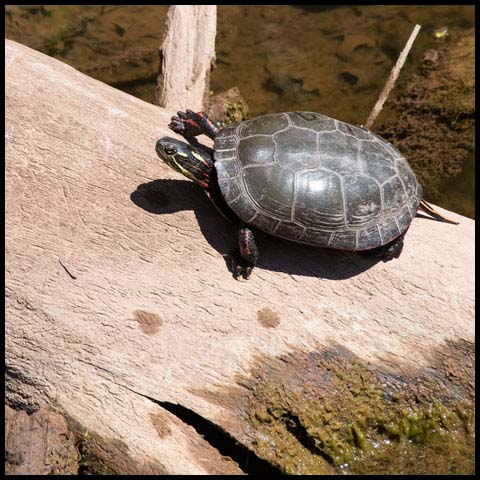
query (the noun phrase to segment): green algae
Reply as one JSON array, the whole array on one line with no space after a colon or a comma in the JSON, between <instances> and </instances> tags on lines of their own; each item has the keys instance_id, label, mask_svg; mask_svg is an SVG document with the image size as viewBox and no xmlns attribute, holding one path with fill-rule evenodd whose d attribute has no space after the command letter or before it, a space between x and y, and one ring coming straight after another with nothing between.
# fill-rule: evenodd
<instances>
[{"instance_id":1,"label":"green algae","mask_svg":"<svg viewBox=\"0 0 480 480\"><path fill-rule=\"evenodd\" d=\"M469 393L454 385L446 385L443 379L425 374L394 374L374 368L351 355L317 352L307 356L298 353L285 361L290 375L257 372L253 393L246 402L247 419L253 447L259 456L268 460L287 474L305 474L350 473L355 474L396 473L409 474L474 473L474 412L473 401Z\"/></svg>"},{"instance_id":2,"label":"green algae","mask_svg":"<svg viewBox=\"0 0 480 480\"><path fill-rule=\"evenodd\" d=\"M247 104L244 98L240 97L237 101L233 102L228 108L224 118L224 121L226 125L240 122L249 118L249 109Z\"/></svg>"}]
</instances>

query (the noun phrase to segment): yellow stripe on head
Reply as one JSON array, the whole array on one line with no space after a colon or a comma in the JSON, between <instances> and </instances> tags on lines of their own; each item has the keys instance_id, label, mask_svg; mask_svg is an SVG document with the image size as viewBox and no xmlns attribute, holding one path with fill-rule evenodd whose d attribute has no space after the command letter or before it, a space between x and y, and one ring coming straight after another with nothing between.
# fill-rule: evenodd
<instances>
[{"instance_id":1,"label":"yellow stripe on head","mask_svg":"<svg viewBox=\"0 0 480 480\"><path fill-rule=\"evenodd\" d=\"M192 154L203 163L208 166L208 162L206 162L202 155L196 151L192 149Z\"/></svg>"}]
</instances>

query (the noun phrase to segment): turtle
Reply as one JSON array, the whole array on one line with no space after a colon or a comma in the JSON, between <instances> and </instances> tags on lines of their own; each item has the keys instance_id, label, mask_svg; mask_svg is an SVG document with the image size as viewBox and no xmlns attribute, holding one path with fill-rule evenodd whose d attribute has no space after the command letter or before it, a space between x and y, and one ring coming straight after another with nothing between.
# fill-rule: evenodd
<instances>
[{"instance_id":1,"label":"turtle","mask_svg":"<svg viewBox=\"0 0 480 480\"><path fill-rule=\"evenodd\" d=\"M402 250L405 235L422 202L422 188L404 156L388 142L368 129L341 121L316 112L298 111L265 114L233 125L222 126L209 119L205 112L196 112L187 109L172 117L169 126L172 131L183 136L188 143L166 136L156 142L156 153L165 163L202 187L222 215L238 226L238 250L231 258L234 277L248 279L259 258L259 250L255 242L255 231L260 230L268 234L295 242L334 249L356 252L370 252L386 261L398 258ZM196 137L203 133L214 141L213 149L200 144Z\"/></svg>"}]
</instances>

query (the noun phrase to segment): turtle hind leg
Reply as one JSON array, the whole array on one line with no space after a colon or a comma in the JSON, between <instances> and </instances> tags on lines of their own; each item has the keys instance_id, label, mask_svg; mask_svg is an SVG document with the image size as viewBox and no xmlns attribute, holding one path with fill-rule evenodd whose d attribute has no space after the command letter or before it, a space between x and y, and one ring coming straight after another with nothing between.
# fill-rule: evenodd
<instances>
[{"instance_id":1,"label":"turtle hind leg","mask_svg":"<svg viewBox=\"0 0 480 480\"><path fill-rule=\"evenodd\" d=\"M379 258L385 262L392 260L399 257L403 249L404 239L406 231L392 241L382 246L368 251L369 254Z\"/></svg>"},{"instance_id":2,"label":"turtle hind leg","mask_svg":"<svg viewBox=\"0 0 480 480\"><path fill-rule=\"evenodd\" d=\"M383 247L383 251L381 253L381 259L385 262L392 260L399 257L403 249L404 241L404 234L387 244Z\"/></svg>"},{"instance_id":3,"label":"turtle hind leg","mask_svg":"<svg viewBox=\"0 0 480 480\"><path fill-rule=\"evenodd\" d=\"M253 269L257 263L259 256L259 251L256 245L254 235L250 228L243 226L239 228L238 237L239 250L236 251L228 255L231 270L235 279L242 277L245 279L249 278Z\"/></svg>"}]
</instances>

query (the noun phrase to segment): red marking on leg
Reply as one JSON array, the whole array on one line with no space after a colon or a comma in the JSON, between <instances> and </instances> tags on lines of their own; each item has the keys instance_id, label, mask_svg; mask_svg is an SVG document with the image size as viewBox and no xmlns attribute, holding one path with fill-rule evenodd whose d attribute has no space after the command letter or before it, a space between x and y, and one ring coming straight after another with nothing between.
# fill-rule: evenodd
<instances>
[{"instance_id":1,"label":"red marking on leg","mask_svg":"<svg viewBox=\"0 0 480 480\"><path fill-rule=\"evenodd\" d=\"M206 121L209 127L214 133L215 134L217 133L219 129L218 128L213 122L208 119Z\"/></svg>"},{"instance_id":2,"label":"red marking on leg","mask_svg":"<svg viewBox=\"0 0 480 480\"><path fill-rule=\"evenodd\" d=\"M187 123L194 126L195 128L200 129L200 128L198 124L198 123L191 119L187 119L186 118L185 123Z\"/></svg>"},{"instance_id":3,"label":"red marking on leg","mask_svg":"<svg viewBox=\"0 0 480 480\"><path fill-rule=\"evenodd\" d=\"M244 247L247 254L248 255L252 254L251 253L249 246L249 234L248 230L244 230L245 236L245 243Z\"/></svg>"}]
</instances>

